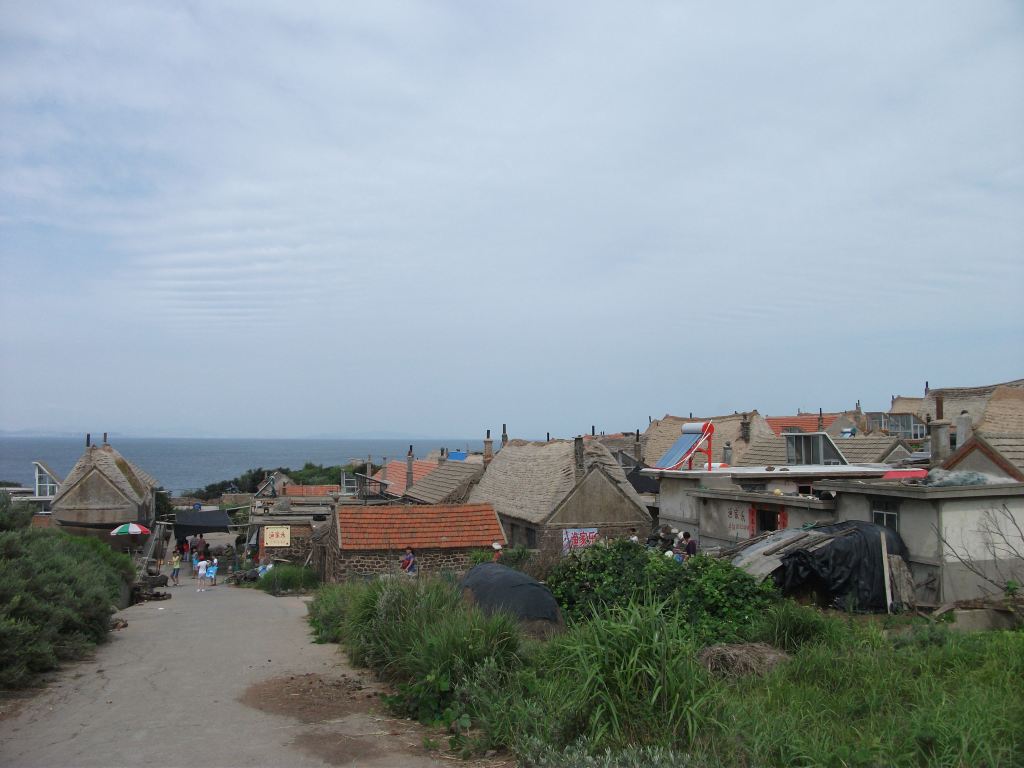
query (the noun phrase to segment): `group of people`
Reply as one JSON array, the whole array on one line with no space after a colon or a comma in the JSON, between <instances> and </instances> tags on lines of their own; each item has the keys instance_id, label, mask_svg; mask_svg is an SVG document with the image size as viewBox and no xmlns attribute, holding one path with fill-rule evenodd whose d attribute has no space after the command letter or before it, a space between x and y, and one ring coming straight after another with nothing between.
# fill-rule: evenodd
<instances>
[{"instance_id":1,"label":"group of people","mask_svg":"<svg viewBox=\"0 0 1024 768\"><path fill-rule=\"evenodd\" d=\"M219 564L218 559L210 556L210 544L204 540L202 533L192 538L179 541L173 553L171 562L172 570L170 578L173 586L180 586L180 572L182 560L190 563L192 576L197 582L197 592L204 592L208 586L215 586Z\"/></svg>"},{"instance_id":2,"label":"group of people","mask_svg":"<svg viewBox=\"0 0 1024 768\"><path fill-rule=\"evenodd\" d=\"M698 550L696 541L689 531L679 532L679 530L665 525L650 534L645 545L665 552L665 556L681 562L697 554ZM639 543L639 539L634 535L629 538L633 541Z\"/></svg>"}]
</instances>

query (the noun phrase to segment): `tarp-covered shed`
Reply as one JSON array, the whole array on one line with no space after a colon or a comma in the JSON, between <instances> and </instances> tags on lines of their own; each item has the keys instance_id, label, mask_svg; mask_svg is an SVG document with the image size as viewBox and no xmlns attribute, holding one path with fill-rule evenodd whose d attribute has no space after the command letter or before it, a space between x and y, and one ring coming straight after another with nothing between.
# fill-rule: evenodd
<instances>
[{"instance_id":1,"label":"tarp-covered shed","mask_svg":"<svg viewBox=\"0 0 1024 768\"><path fill-rule=\"evenodd\" d=\"M540 624L548 624L547 633L563 626L562 616L557 602L547 587L526 574L498 563L484 563L471 568L461 580L460 585L465 595L485 613L506 612L533 629L541 629Z\"/></svg>"},{"instance_id":2,"label":"tarp-covered shed","mask_svg":"<svg viewBox=\"0 0 1024 768\"><path fill-rule=\"evenodd\" d=\"M861 521L848 521L835 524L821 525L805 529L786 529L759 536L722 553L730 557L732 564L761 579L771 576L778 587L787 595L814 592L835 607L853 607L858 610L884 611L888 609L881 537L885 537L887 554L907 562L908 552L898 533L887 527Z\"/></svg>"}]
</instances>

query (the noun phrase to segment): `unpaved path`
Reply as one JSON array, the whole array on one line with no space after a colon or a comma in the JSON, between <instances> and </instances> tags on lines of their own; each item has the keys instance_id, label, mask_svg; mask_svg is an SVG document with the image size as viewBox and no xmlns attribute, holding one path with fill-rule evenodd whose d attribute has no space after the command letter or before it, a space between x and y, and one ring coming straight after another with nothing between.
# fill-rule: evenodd
<instances>
[{"instance_id":1,"label":"unpaved path","mask_svg":"<svg viewBox=\"0 0 1024 768\"><path fill-rule=\"evenodd\" d=\"M25 767L156 766L160 768L295 766L299 768L346 765L420 767L458 764L450 757L428 753L423 747L424 734L444 740L411 722L387 716L376 701L379 688L367 675L351 669L336 646L312 644L306 620L306 603L298 597L271 597L257 590L220 586L198 594L187 579L180 588L169 588L173 599L136 605L117 614L129 622L88 660L71 666L56 675L50 684L0 721L0 765Z\"/></svg>"}]
</instances>

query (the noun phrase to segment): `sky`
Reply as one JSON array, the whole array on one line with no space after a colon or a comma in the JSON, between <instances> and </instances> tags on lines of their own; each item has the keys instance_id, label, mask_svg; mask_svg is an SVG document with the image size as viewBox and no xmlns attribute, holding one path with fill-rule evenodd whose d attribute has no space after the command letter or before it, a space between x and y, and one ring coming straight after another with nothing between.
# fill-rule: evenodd
<instances>
[{"instance_id":1,"label":"sky","mask_svg":"<svg viewBox=\"0 0 1024 768\"><path fill-rule=\"evenodd\" d=\"M755 409L766 415L851 408L886 410L892 394L921 395L925 386L973 386L1024 377L1024 9L1019 2L364 2L0 2L0 429L189 436L428 435L478 437L488 428L523 437L641 429L664 413L710 415Z\"/></svg>"}]
</instances>

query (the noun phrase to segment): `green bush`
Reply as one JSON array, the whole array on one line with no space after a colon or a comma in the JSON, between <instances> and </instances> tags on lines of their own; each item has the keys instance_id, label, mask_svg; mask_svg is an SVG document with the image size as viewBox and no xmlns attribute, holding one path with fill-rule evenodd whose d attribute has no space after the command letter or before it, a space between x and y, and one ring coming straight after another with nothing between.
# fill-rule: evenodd
<instances>
[{"instance_id":1,"label":"green bush","mask_svg":"<svg viewBox=\"0 0 1024 768\"><path fill-rule=\"evenodd\" d=\"M534 556L534 551L524 546L516 546L503 549L501 556L498 561L501 565L518 570L523 570L525 566ZM470 564L473 566L493 561L494 549L480 549L469 552Z\"/></svg>"},{"instance_id":2,"label":"green bush","mask_svg":"<svg viewBox=\"0 0 1024 768\"><path fill-rule=\"evenodd\" d=\"M13 502L9 493L0 491L0 531L20 530L29 527L33 513L31 507L24 502L18 503Z\"/></svg>"},{"instance_id":3,"label":"green bush","mask_svg":"<svg viewBox=\"0 0 1024 768\"><path fill-rule=\"evenodd\" d=\"M107 636L110 618L115 610L123 581L131 579L135 573L129 557L114 552L103 541L82 537L76 537L54 530L24 529L0 532L0 687L11 688L30 684L35 675L55 668L59 661L78 658Z\"/></svg>"},{"instance_id":4,"label":"green bush","mask_svg":"<svg viewBox=\"0 0 1024 768\"><path fill-rule=\"evenodd\" d=\"M259 589L272 594L279 594L287 592L300 592L315 589L320 583L318 575L315 570L305 567L284 563L275 566L264 574L255 584Z\"/></svg>"},{"instance_id":5,"label":"green bush","mask_svg":"<svg viewBox=\"0 0 1024 768\"><path fill-rule=\"evenodd\" d=\"M609 607L620 607L649 598L661 601L686 623L693 634L704 642L728 642L740 639L760 612L769 606L776 597L773 586L761 583L726 561L702 555L695 556L682 563L626 540L617 540L574 552L553 569L546 582L568 618L580 620Z\"/></svg>"}]
</instances>

